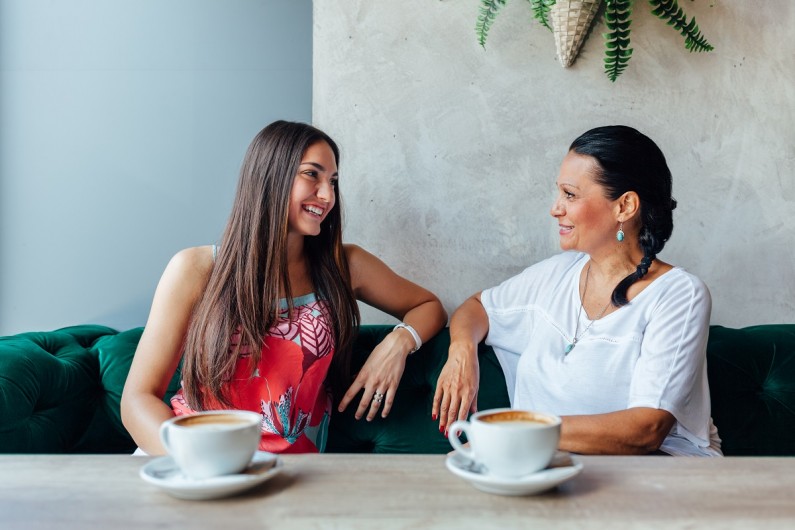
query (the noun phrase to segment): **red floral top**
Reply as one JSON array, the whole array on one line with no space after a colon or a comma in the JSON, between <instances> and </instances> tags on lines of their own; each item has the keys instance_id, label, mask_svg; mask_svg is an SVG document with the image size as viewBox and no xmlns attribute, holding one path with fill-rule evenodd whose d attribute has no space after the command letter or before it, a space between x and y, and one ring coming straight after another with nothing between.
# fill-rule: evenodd
<instances>
[{"instance_id":1,"label":"red floral top","mask_svg":"<svg viewBox=\"0 0 795 530\"><path fill-rule=\"evenodd\" d=\"M278 453L322 452L325 448L332 401L325 380L334 352L333 335L325 315L326 303L317 299L313 293L294 299L294 319L288 318L286 300L282 300L282 310L277 323L270 331L262 347L260 360L252 376L250 364L251 360L249 348L244 345L232 379L226 383L233 408L260 412L263 416L260 450ZM172 408L177 416L196 412L188 406L180 389L171 399ZM232 336L232 347L239 343L241 334L237 333Z\"/></svg>"}]
</instances>

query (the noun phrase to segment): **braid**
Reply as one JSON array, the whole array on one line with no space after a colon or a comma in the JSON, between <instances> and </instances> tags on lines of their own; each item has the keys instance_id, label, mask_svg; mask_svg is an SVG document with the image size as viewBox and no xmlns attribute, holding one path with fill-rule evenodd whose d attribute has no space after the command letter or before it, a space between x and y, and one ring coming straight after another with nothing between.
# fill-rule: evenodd
<instances>
[{"instance_id":1,"label":"braid","mask_svg":"<svg viewBox=\"0 0 795 530\"><path fill-rule=\"evenodd\" d=\"M652 262L656 256L644 255L636 269L637 281L647 274L649 268Z\"/></svg>"},{"instance_id":2,"label":"braid","mask_svg":"<svg viewBox=\"0 0 795 530\"><path fill-rule=\"evenodd\" d=\"M644 253L644 256L637 268L638 279L642 278L647 273L652 261L656 258L657 253L664 247L665 239L661 237L664 234L655 234L649 227L649 223L644 223L639 234L639 243Z\"/></svg>"},{"instance_id":3,"label":"braid","mask_svg":"<svg viewBox=\"0 0 795 530\"><path fill-rule=\"evenodd\" d=\"M627 296L627 292L630 286L642 278L646 275L653 261L656 257L656 253L664 246L665 240L657 237L653 234L645 223L640 231L639 242L644 254L635 271L623 279L616 287L613 292L611 299L614 306L620 307L629 303Z\"/></svg>"}]
</instances>

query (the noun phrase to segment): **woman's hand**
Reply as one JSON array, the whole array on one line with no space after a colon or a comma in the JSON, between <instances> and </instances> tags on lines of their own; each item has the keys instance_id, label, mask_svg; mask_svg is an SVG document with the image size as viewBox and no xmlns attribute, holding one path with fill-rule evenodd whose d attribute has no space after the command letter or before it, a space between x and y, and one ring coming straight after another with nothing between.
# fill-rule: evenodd
<instances>
[{"instance_id":1,"label":"woman's hand","mask_svg":"<svg viewBox=\"0 0 795 530\"><path fill-rule=\"evenodd\" d=\"M439 419L440 432L447 433L448 426L458 419L465 420L470 412L475 413L477 409L477 398L479 383L479 365L477 359L477 347L472 344L451 343L448 359L439 376L433 401L432 414L433 419Z\"/></svg>"},{"instance_id":2,"label":"woman's hand","mask_svg":"<svg viewBox=\"0 0 795 530\"><path fill-rule=\"evenodd\" d=\"M477 397L479 385L479 365L477 355L477 345L488 333L488 316L480 300L480 293L476 293L465 301L454 313L450 322L450 343L448 359L439 376L433 402L432 413L433 420L439 419L440 432L446 433L449 425L458 419L465 420L469 412L477 412Z\"/></svg>"},{"instance_id":3,"label":"woman's hand","mask_svg":"<svg viewBox=\"0 0 795 530\"><path fill-rule=\"evenodd\" d=\"M350 270L352 288L357 299L380 310L413 327L423 342L434 336L445 324L447 316L439 299L431 292L397 274L379 259L356 245L344 245ZM373 351L340 402L339 411L343 411L360 391L365 390L354 416L359 420L367 411L367 421L372 420L380 409L382 418L389 414L405 365L406 357L416 346L414 339L409 331L401 328L391 331Z\"/></svg>"},{"instance_id":4,"label":"woman's hand","mask_svg":"<svg viewBox=\"0 0 795 530\"><path fill-rule=\"evenodd\" d=\"M406 331L394 330L374 349L357 375L351 386L341 400L338 410L342 412L354 399L360 391L365 390L355 413L355 418L360 420L365 413L367 421L371 421L380 409L382 418L386 418L391 409L399 383L405 368L406 357L414 346L413 339Z\"/></svg>"}]
</instances>

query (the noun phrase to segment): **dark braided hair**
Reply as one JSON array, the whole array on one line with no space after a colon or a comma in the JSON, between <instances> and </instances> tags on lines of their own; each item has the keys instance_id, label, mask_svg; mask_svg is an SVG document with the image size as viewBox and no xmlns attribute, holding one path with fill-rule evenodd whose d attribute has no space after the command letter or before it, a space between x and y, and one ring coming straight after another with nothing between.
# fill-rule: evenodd
<instances>
[{"instance_id":1,"label":"dark braided hair","mask_svg":"<svg viewBox=\"0 0 795 530\"><path fill-rule=\"evenodd\" d=\"M595 158L599 169L595 179L606 191L608 198L615 200L628 191L635 191L640 199L641 226L639 233L639 243L644 255L636 270L623 279L616 287L612 295L612 303L618 308L628 303L627 292L631 285L646 275L653 261L669 239L673 228L672 212L677 203L672 197L672 178L663 153L651 139L631 127L618 125L594 128L584 133L571 144L570 151Z\"/></svg>"}]
</instances>

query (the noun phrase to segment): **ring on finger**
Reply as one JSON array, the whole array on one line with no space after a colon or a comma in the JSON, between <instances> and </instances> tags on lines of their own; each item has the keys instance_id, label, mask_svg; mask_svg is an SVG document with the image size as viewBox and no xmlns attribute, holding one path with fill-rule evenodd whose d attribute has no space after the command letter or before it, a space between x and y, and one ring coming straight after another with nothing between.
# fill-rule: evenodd
<instances>
[{"instance_id":1,"label":"ring on finger","mask_svg":"<svg viewBox=\"0 0 795 530\"><path fill-rule=\"evenodd\" d=\"M379 392L380 391L376 391L373 396L372 400L377 403L381 403L383 400L385 396L384 394Z\"/></svg>"}]
</instances>

